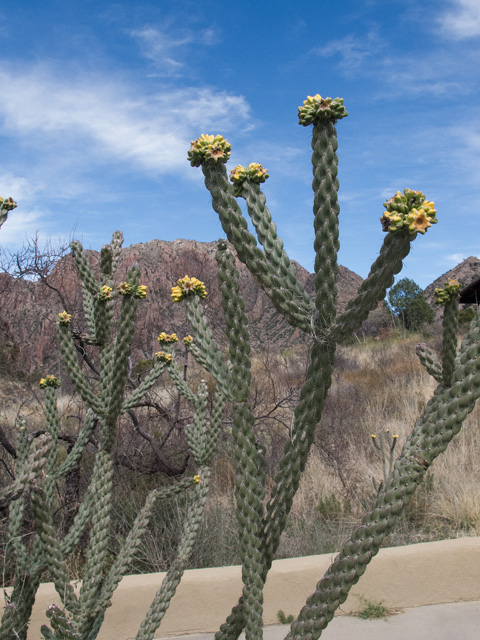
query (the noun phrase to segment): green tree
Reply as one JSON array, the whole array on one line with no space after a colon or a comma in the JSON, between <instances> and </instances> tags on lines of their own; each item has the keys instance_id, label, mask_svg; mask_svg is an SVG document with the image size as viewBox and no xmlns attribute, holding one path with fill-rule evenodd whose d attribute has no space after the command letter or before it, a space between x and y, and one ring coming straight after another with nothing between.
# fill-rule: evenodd
<instances>
[{"instance_id":1,"label":"green tree","mask_svg":"<svg viewBox=\"0 0 480 640\"><path fill-rule=\"evenodd\" d=\"M422 289L412 279L403 278L391 288L388 295L388 302L389 306L393 312L400 320L407 330L416 330L420 328L422 324L431 323L434 318L434 313L432 309L425 300Z\"/></svg>"}]
</instances>

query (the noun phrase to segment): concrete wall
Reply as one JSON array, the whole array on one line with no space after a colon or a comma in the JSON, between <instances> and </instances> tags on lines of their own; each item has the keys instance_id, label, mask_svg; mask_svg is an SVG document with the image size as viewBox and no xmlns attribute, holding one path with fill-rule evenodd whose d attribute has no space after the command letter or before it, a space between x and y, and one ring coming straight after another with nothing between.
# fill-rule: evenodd
<instances>
[{"instance_id":1,"label":"concrete wall","mask_svg":"<svg viewBox=\"0 0 480 640\"><path fill-rule=\"evenodd\" d=\"M354 586L340 613L349 613L361 607L360 596L375 602L382 601L387 607L400 608L459 601L480 600L480 537L474 537L382 549L372 562L358 584ZM222 568L193 570L187 571L158 632L158 636L216 631L236 602L241 591L241 567ZM266 624L278 623L277 612L281 609L287 614L297 614L334 557L328 554L323 555L274 561L265 588L264 620ZM149 605L164 576L160 573L125 577L120 584L107 611L104 625L98 640L133 640ZM46 622L43 612L50 603L59 601L52 584L43 584L38 593L28 638L32 640L40 640L40 626Z\"/></svg>"}]
</instances>

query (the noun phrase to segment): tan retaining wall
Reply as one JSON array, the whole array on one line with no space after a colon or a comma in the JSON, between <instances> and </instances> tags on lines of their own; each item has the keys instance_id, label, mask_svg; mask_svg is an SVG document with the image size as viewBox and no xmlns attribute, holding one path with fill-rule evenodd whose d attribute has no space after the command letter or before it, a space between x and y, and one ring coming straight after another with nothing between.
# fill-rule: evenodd
<instances>
[{"instance_id":1,"label":"tan retaining wall","mask_svg":"<svg viewBox=\"0 0 480 640\"><path fill-rule=\"evenodd\" d=\"M375 602L381 601L388 607L400 608L459 601L480 600L480 537L474 537L382 549L372 562L342 608L343 613L355 611L361 604L358 595ZM161 635L169 635L216 631L236 602L241 591L241 567L221 568L190 570L186 573L161 626ZM266 584L264 618L266 624L278 623L277 612L281 609L287 614L297 614L317 582L329 565L333 554L274 561ZM160 573L125 577L115 592L111 606L107 611L104 626L98 636L99 640L129 640L135 638L140 623L165 574ZM43 612L50 603L59 601L51 583L40 585L28 636L28 640L41 640L40 626L46 622Z\"/></svg>"}]
</instances>

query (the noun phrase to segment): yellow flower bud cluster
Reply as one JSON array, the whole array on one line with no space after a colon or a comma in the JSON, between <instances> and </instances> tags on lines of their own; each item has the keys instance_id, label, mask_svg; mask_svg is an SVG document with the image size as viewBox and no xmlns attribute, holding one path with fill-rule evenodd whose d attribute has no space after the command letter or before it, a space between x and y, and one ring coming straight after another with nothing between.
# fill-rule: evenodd
<instances>
[{"instance_id":1,"label":"yellow flower bud cluster","mask_svg":"<svg viewBox=\"0 0 480 640\"><path fill-rule=\"evenodd\" d=\"M190 335L183 337L183 344L186 346L190 346L194 341L193 337Z\"/></svg>"},{"instance_id":2,"label":"yellow flower bud cluster","mask_svg":"<svg viewBox=\"0 0 480 640\"><path fill-rule=\"evenodd\" d=\"M461 290L461 286L458 280L454 279L447 279L443 287L439 288L435 288L434 295L434 299L436 303L444 306L450 301L458 296Z\"/></svg>"},{"instance_id":3,"label":"yellow flower bud cluster","mask_svg":"<svg viewBox=\"0 0 480 640\"><path fill-rule=\"evenodd\" d=\"M121 282L117 287L118 292L122 295L131 295L133 292L133 288L131 284L127 282Z\"/></svg>"},{"instance_id":4,"label":"yellow flower bud cluster","mask_svg":"<svg viewBox=\"0 0 480 640\"><path fill-rule=\"evenodd\" d=\"M147 297L147 285L140 285L135 288L133 288L131 284L127 282L121 282L117 287L119 294L124 296L133 295L137 298L144 299Z\"/></svg>"},{"instance_id":5,"label":"yellow flower bud cluster","mask_svg":"<svg viewBox=\"0 0 480 640\"><path fill-rule=\"evenodd\" d=\"M71 322L72 316L65 311L64 311L58 314L58 321L59 325L64 326L69 326Z\"/></svg>"},{"instance_id":6,"label":"yellow flower bud cluster","mask_svg":"<svg viewBox=\"0 0 480 640\"><path fill-rule=\"evenodd\" d=\"M195 484L199 484L201 483L201 479L200 475L195 475L193 478L194 485Z\"/></svg>"},{"instance_id":7,"label":"yellow flower bud cluster","mask_svg":"<svg viewBox=\"0 0 480 640\"><path fill-rule=\"evenodd\" d=\"M384 203L386 210L380 220L384 231L394 233L402 229L407 229L410 235L414 235L418 232L424 234L429 227L438 222L434 203L425 199L423 192L405 189L403 194L399 191L391 198Z\"/></svg>"},{"instance_id":8,"label":"yellow flower bud cluster","mask_svg":"<svg viewBox=\"0 0 480 640\"><path fill-rule=\"evenodd\" d=\"M241 165L237 165L230 173L230 180L234 185L234 192L236 196L240 196L241 194L243 183L247 180L256 183L263 183L269 177L268 172L260 163L250 163L247 168Z\"/></svg>"},{"instance_id":9,"label":"yellow flower bud cluster","mask_svg":"<svg viewBox=\"0 0 480 640\"><path fill-rule=\"evenodd\" d=\"M318 93L314 96L309 96L298 109L299 124L306 126L316 123L321 120L331 120L334 124L337 120L349 116L344 106L342 97L333 99L329 97L323 99Z\"/></svg>"},{"instance_id":10,"label":"yellow flower bud cluster","mask_svg":"<svg viewBox=\"0 0 480 640\"><path fill-rule=\"evenodd\" d=\"M0 209L6 211L10 211L16 208L17 207L17 203L10 197L4 199L4 198L0 197Z\"/></svg>"},{"instance_id":11,"label":"yellow flower bud cluster","mask_svg":"<svg viewBox=\"0 0 480 640\"><path fill-rule=\"evenodd\" d=\"M185 275L184 278L178 280L177 285L172 288L171 295L173 302L179 302L189 295L197 295L202 299L206 298L207 292L204 283L196 278Z\"/></svg>"},{"instance_id":12,"label":"yellow flower bud cluster","mask_svg":"<svg viewBox=\"0 0 480 640\"><path fill-rule=\"evenodd\" d=\"M51 387L56 388L60 387L61 383L59 379L52 375L47 375L46 377L41 379L39 383L40 388L44 388Z\"/></svg>"},{"instance_id":13,"label":"yellow flower bud cluster","mask_svg":"<svg viewBox=\"0 0 480 640\"><path fill-rule=\"evenodd\" d=\"M134 297L141 299L146 299L147 297L147 286L145 285L138 285L135 290L134 293Z\"/></svg>"},{"instance_id":14,"label":"yellow flower bud cluster","mask_svg":"<svg viewBox=\"0 0 480 640\"><path fill-rule=\"evenodd\" d=\"M165 332L161 332L157 339L160 344L170 344L178 342L178 338L176 334L177 333L167 334Z\"/></svg>"},{"instance_id":15,"label":"yellow flower bud cluster","mask_svg":"<svg viewBox=\"0 0 480 640\"><path fill-rule=\"evenodd\" d=\"M100 299L105 301L111 299L113 294L113 289L107 285L103 285L100 289L98 295Z\"/></svg>"},{"instance_id":16,"label":"yellow flower bud cluster","mask_svg":"<svg viewBox=\"0 0 480 640\"><path fill-rule=\"evenodd\" d=\"M169 365L172 361L172 354L162 351L160 351L155 353L155 359L158 361L164 362Z\"/></svg>"},{"instance_id":17,"label":"yellow flower bud cluster","mask_svg":"<svg viewBox=\"0 0 480 640\"><path fill-rule=\"evenodd\" d=\"M230 157L231 147L227 140L220 135L215 136L203 134L196 140L191 142L191 146L187 156L192 166L198 167L205 161L211 161L215 162L226 163Z\"/></svg>"}]
</instances>

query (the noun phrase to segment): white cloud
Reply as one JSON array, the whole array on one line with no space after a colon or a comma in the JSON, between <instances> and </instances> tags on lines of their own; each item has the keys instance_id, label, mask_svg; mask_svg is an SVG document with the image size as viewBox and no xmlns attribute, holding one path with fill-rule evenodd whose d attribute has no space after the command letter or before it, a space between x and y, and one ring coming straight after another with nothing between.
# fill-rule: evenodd
<instances>
[{"instance_id":1,"label":"white cloud","mask_svg":"<svg viewBox=\"0 0 480 640\"><path fill-rule=\"evenodd\" d=\"M439 17L439 23L443 32L447 35L456 39L462 39L480 36L480 2L477 0L452 0L451 4L451 8Z\"/></svg>"},{"instance_id":2,"label":"white cloud","mask_svg":"<svg viewBox=\"0 0 480 640\"><path fill-rule=\"evenodd\" d=\"M173 31L151 26L146 26L141 29L132 30L128 34L139 43L142 54L154 63L158 71L157 75L172 76L182 75L185 63L182 59L189 46L210 45L217 41L216 32L212 29L193 31L185 28L174 37L169 34Z\"/></svg>"},{"instance_id":3,"label":"white cloud","mask_svg":"<svg viewBox=\"0 0 480 640\"><path fill-rule=\"evenodd\" d=\"M8 217L0 229L0 243L2 247L19 247L23 241L34 236L36 229L42 228L46 226L45 222L50 212L39 209L35 209L19 212L19 209L15 209L9 213ZM41 234L40 240L43 241L47 238L47 234Z\"/></svg>"},{"instance_id":4,"label":"white cloud","mask_svg":"<svg viewBox=\"0 0 480 640\"><path fill-rule=\"evenodd\" d=\"M337 67L346 77L359 74L374 81L377 87L381 87L376 96L377 98L390 97L398 98L399 92L403 95L430 95L441 96L449 93L466 94L476 90L475 79L479 77L480 59L480 52L474 48L462 49L461 53L449 47L426 48L422 51L407 53L403 50L396 52L384 37L372 32L365 37L350 34L341 39L329 41L325 46L312 49L311 53L324 57L338 58ZM478 4L480 15L480 2L476 0Z\"/></svg>"},{"instance_id":5,"label":"white cloud","mask_svg":"<svg viewBox=\"0 0 480 640\"><path fill-rule=\"evenodd\" d=\"M374 57L378 57L381 52L385 47L382 41L374 32L370 32L366 36L358 37L350 34L342 38L333 40L329 42L324 46L312 49L311 53L323 57L340 56L341 60L339 64L340 68L345 72L350 74L371 61Z\"/></svg>"},{"instance_id":6,"label":"white cloud","mask_svg":"<svg viewBox=\"0 0 480 640\"><path fill-rule=\"evenodd\" d=\"M135 87L128 86L125 82L98 77L59 77L44 67L38 67L28 72L13 70L0 72L0 84L10 87L0 102L0 130L4 135L20 139L23 145L41 147L49 154L57 153L59 163L70 154L89 162L101 160L116 163L127 163L138 169L157 173L167 173L185 168L189 141L210 127L250 126L249 106L244 97L207 88L184 88L173 91L162 91L150 96L136 94Z\"/></svg>"}]
</instances>

